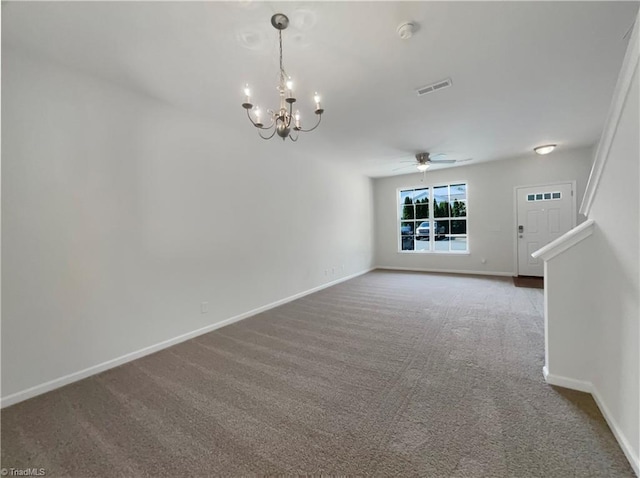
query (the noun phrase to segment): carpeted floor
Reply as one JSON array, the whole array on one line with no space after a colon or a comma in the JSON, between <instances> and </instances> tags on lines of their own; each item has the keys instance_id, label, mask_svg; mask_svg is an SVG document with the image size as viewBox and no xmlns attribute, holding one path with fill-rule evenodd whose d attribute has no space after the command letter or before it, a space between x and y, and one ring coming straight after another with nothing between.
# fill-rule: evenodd
<instances>
[{"instance_id":1,"label":"carpeted floor","mask_svg":"<svg viewBox=\"0 0 640 478\"><path fill-rule=\"evenodd\" d=\"M548 386L542 379L543 354L542 291L514 287L510 278L487 278L385 271L376 271L251 318L2 411L2 467L45 468L48 476L90 477L95 476L228 476L278 474L308 474L453 477L514 477L633 476L633 472L590 396Z\"/></svg>"}]
</instances>

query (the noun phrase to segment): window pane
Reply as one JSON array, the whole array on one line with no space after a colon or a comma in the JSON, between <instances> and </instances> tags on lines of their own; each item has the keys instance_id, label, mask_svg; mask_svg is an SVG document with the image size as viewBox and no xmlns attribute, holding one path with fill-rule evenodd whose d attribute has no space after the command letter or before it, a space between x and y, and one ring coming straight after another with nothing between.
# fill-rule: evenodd
<instances>
[{"instance_id":1,"label":"window pane","mask_svg":"<svg viewBox=\"0 0 640 478\"><path fill-rule=\"evenodd\" d=\"M449 251L449 240L447 237L443 237L435 242L434 245L434 250L437 251Z\"/></svg>"},{"instance_id":2,"label":"window pane","mask_svg":"<svg viewBox=\"0 0 640 478\"><path fill-rule=\"evenodd\" d=\"M401 224L401 235L411 235L411 237L414 233L414 222L404 222L404 220Z\"/></svg>"},{"instance_id":3,"label":"window pane","mask_svg":"<svg viewBox=\"0 0 640 478\"><path fill-rule=\"evenodd\" d=\"M559 192L554 192L553 195L553 199L560 199L561 197L561 193Z\"/></svg>"},{"instance_id":4,"label":"window pane","mask_svg":"<svg viewBox=\"0 0 640 478\"><path fill-rule=\"evenodd\" d=\"M417 203L415 207L416 215L416 219L425 219L429 218L429 208L428 199L426 199L421 203Z\"/></svg>"},{"instance_id":5,"label":"window pane","mask_svg":"<svg viewBox=\"0 0 640 478\"><path fill-rule=\"evenodd\" d=\"M403 203L402 203L400 212L401 214L401 219L414 219L415 217L415 213L413 203L411 199L412 198L406 197Z\"/></svg>"},{"instance_id":6,"label":"window pane","mask_svg":"<svg viewBox=\"0 0 640 478\"><path fill-rule=\"evenodd\" d=\"M537 193L536 196L536 200L542 200L543 198L543 194L539 193Z\"/></svg>"},{"instance_id":7,"label":"window pane","mask_svg":"<svg viewBox=\"0 0 640 478\"><path fill-rule=\"evenodd\" d=\"M454 217L466 217L466 201L462 201L457 199L454 199L452 204L451 207L451 216Z\"/></svg>"},{"instance_id":8,"label":"window pane","mask_svg":"<svg viewBox=\"0 0 640 478\"><path fill-rule=\"evenodd\" d=\"M429 218L429 188L425 189L419 189L415 191L414 198L415 207L416 219L425 219Z\"/></svg>"},{"instance_id":9,"label":"window pane","mask_svg":"<svg viewBox=\"0 0 640 478\"><path fill-rule=\"evenodd\" d=\"M435 231L435 236L436 240L441 239L445 237L445 235L449 234L450 228L450 221L448 220L440 220L435 222L436 226Z\"/></svg>"},{"instance_id":10,"label":"window pane","mask_svg":"<svg viewBox=\"0 0 640 478\"><path fill-rule=\"evenodd\" d=\"M448 186L434 187L434 217L450 217L449 204L449 190Z\"/></svg>"},{"instance_id":11,"label":"window pane","mask_svg":"<svg viewBox=\"0 0 640 478\"><path fill-rule=\"evenodd\" d=\"M533 194L529 194L527 197L527 201L534 201L535 199L535 195Z\"/></svg>"},{"instance_id":12,"label":"window pane","mask_svg":"<svg viewBox=\"0 0 640 478\"><path fill-rule=\"evenodd\" d=\"M406 203L406 199L409 198L411 204L413 198L414 190L404 190L400 191L400 201L401 205Z\"/></svg>"},{"instance_id":13,"label":"window pane","mask_svg":"<svg viewBox=\"0 0 640 478\"><path fill-rule=\"evenodd\" d=\"M418 240L417 236L416 238L415 245L415 250L418 251L423 251L430 250L430 243L428 239L424 239Z\"/></svg>"},{"instance_id":14,"label":"window pane","mask_svg":"<svg viewBox=\"0 0 640 478\"><path fill-rule=\"evenodd\" d=\"M450 186L450 200L453 201L456 199L461 200L467 200L467 188L466 184L455 184Z\"/></svg>"},{"instance_id":15,"label":"window pane","mask_svg":"<svg viewBox=\"0 0 640 478\"><path fill-rule=\"evenodd\" d=\"M418 189L414 190L413 197L414 203L417 203L425 198L428 199L429 193L429 188L420 188L422 189Z\"/></svg>"},{"instance_id":16,"label":"window pane","mask_svg":"<svg viewBox=\"0 0 640 478\"><path fill-rule=\"evenodd\" d=\"M430 221L416 221L416 227L415 231L416 239L421 240L429 240L430 234Z\"/></svg>"},{"instance_id":17,"label":"window pane","mask_svg":"<svg viewBox=\"0 0 640 478\"><path fill-rule=\"evenodd\" d=\"M401 241L402 249L403 251L407 251L414 250L414 240L413 236L401 236Z\"/></svg>"},{"instance_id":18,"label":"window pane","mask_svg":"<svg viewBox=\"0 0 640 478\"><path fill-rule=\"evenodd\" d=\"M466 223L468 222L465 220L452 220L451 223L451 234L467 234Z\"/></svg>"},{"instance_id":19,"label":"window pane","mask_svg":"<svg viewBox=\"0 0 640 478\"><path fill-rule=\"evenodd\" d=\"M467 240L467 236L458 236L450 238L450 247L452 251L467 251L468 249Z\"/></svg>"},{"instance_id":20,"label":"window pane","mask_svg":"<svg viewBox=\"0 0 640 478\"><path fill-rule=\"evenodd\" d=\"M544 199L546 200L550 200L551 198L551 193L544 193Z\"/></svg>"}]
</instances>

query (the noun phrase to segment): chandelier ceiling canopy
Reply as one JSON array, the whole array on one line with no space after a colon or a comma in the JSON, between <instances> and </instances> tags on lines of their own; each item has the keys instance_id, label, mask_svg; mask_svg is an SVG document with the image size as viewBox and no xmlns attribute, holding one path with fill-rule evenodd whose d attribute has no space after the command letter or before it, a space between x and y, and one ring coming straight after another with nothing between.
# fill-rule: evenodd
<instances>
[{"instance_id":1,"label":"chandelier ceiling canopy","mask_svg":"<svg viewBox=\"0 0 640 478\"><path fill-rule=\"evenodd\" d=\"M293 82L291 78L286 72L283 65L282 31L288 27L289 23L288 17L280 12L271 17L271 25L278 31L279 47L279 66L280 70L278 90L280 98L280 105L278 110L266 109L267 126L262 123L262 111L259 106L253 104L251 100L251 91L247 83L244 88L245 99L241 106L246 110L248 118L254 126L258 128L260 137L264 139L272 139L276 133L284 140L288 137L293 141L297 141L299 132L310 132L317 128L320 123L323 111L321 107L319 94L315 93L313 99L315 106L314 112L318 117L315 126L309 129L302 129L301 113L297 110L293 114L293 104L297 101L293 92ZM261 132L266 131L266 136Z\"/></svg>"}]
</instances>

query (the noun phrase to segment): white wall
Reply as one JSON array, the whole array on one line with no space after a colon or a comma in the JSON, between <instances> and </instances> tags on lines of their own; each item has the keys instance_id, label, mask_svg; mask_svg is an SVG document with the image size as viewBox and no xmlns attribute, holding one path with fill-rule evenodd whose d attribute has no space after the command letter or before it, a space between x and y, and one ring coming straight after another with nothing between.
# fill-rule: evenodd
<instances>
[{"instance_id":1,"label":"white wall","mask_svg":"<svg viewBox=\"0 0 640 478\"><path fill-rule=\"evenodd\" d=\"M526 157L439 170L427 170L425 183L420 182L423 177L421 173L376 179L374 183L376 234L375 260L377 266L382 267L506 274L512 275L515 269L514 252L515 231L514 206L514 187L564 181L576 180L578 205L583 195L591 163L592 153L590 147L565 151L559 148L549 156L539 156L532 153ZM447 183L465 180L468 184L468 211L469 255L398 253L397 210L397 188Z\"/></svg>"},{"instance_id":2,"label":"white wall","mask_svg":"<svg viewBox=\"0 0 640 478\"><path fill-rule=\"evenodd\" d=\"M585 258L593 257L594 251L592 237L588 237L574 246L545 263L545 270L546 348L545 367L548 381L555 384L591 393L591 379L595 361L593 354L595 343L593 310L597 304L594 295L586 292L600 286L600 278L594 272L594 261Z\"/></svg>"},{"instance_id":3,"label":"white wall","mask_svg":"<svg viewBox=\"0 0 640 478\"><path fill-rule=\"evenodd\" d=\"M597 223L593 236L594 248L593 254L584 260L594 261L594 272L598 278L598 284L587 292L593 299L596 325L594 332L596 339L592 383L600 400L631 450L635 452L636 473L640 468L639 460L640 438L640 392L639 388L640 368L640 226L639 218L640 204L640 119L640 87L637 66L605 166L588 217Z\"/></svg>"},{"instance_id":4,"label":"white wall","mask_svg":"<svg viewBox=\"0 0 640 478\"><path fill-rule=\"evenodd\" d=\"M547 259L545 272L547 308L546 319L549 330L547 346L548 383L590 391L593 395L636 473L640 473L640 219L640 85L638 76L640 16L638 17L613 99L611 111L598 147L582 209L594 223L593 233L571 248Z\"/></svg>"},{"instance_id":5,"label":"white wall","mask_svg":"<svg viewBox=\"0 0 640 478\"><path fill-rule=\"evenodd\" d=\"M371 268L373 251L372 181L337 164L309 157L302 138L298 143L263 142L247 124L247 142L227 143L225 126L211 123L109 83L3 48L2 63L2 232L2 394L3 398L327 283ZM210 313L200 314L200 303L209 301Z\"/></svg>"}]
</instances>

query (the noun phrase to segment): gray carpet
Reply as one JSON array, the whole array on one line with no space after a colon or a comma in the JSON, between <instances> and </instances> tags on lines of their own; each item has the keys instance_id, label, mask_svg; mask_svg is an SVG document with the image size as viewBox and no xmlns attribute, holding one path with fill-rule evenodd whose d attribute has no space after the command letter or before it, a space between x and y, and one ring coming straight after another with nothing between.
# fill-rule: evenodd
<instances>
[{"instance_id":1,"label":"gray carpet","mask_svg":"<svg viewBox=\"0 0 640 478\"><path fill-rule=\"evenodd\" d=\"M515 288L510 278L489 278L382 271L376 271L88 379L2 410L2 467L47 469L47 476L227 476L281 474L306 474L455 477L510 477L635 476L590 396L548 386L542 381L543 349L542 290Z\"/></svg>"}]
</instances>

